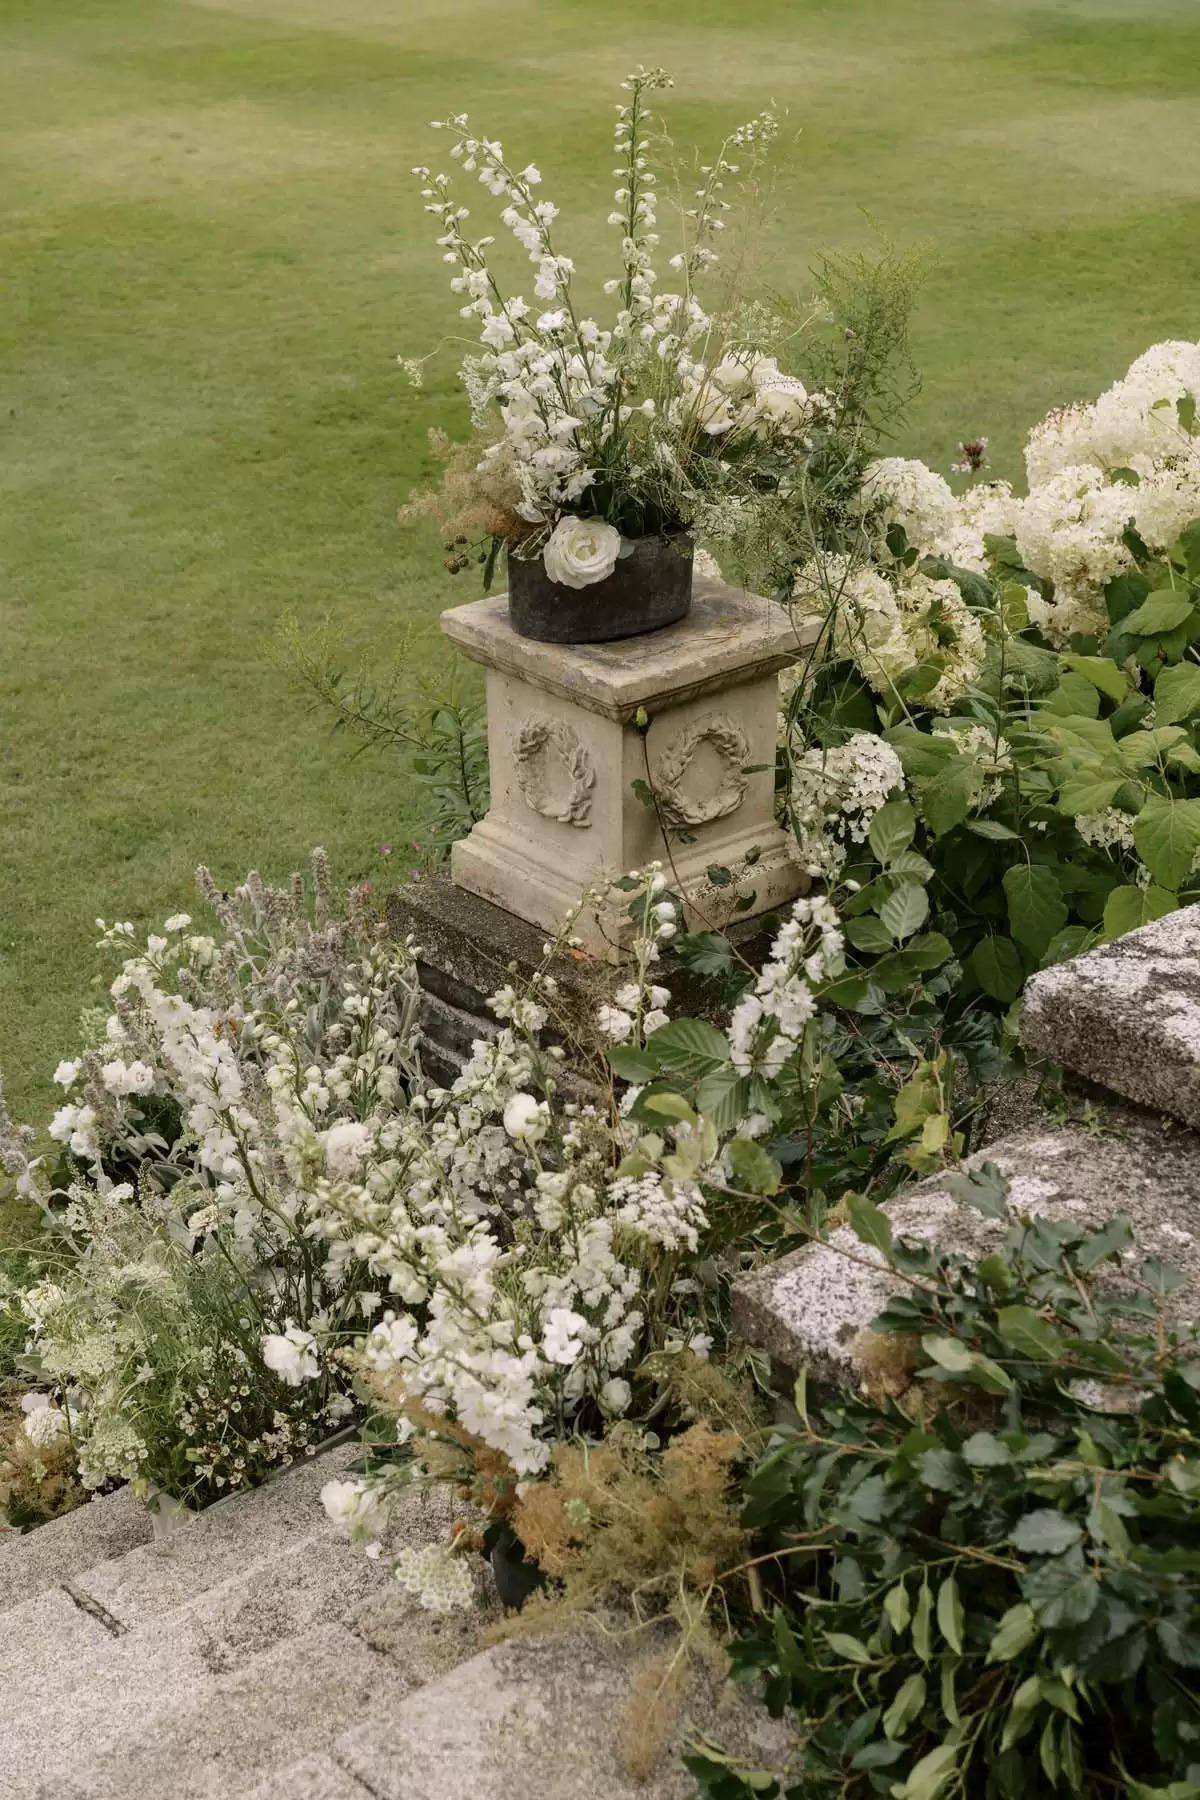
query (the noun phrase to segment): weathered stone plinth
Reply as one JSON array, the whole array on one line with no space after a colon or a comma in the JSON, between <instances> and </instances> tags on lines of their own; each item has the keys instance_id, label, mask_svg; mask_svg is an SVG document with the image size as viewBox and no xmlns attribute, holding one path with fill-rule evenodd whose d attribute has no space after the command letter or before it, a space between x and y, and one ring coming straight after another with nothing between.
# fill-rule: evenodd
<instances>
[{"instance_id":1,"label":"weathered stone plinth","mask_svg":"<svg viewBox=\"0 0 1200 1800\"><path fill-rule=\"evenodd\" d=\"M412 938L419 947L418 966L421 988L422 1064L434 1079L449 1083L459 1074L477 1040L494 1038L500 1027L487 998L510 980L522 987L544 962L545 931L457 885L444 870L411 879L387 898L387 924L398 938ZM577 1075L590 1052L602 1071L608 1041L597 1025L597 1008L609 1001L625 976L603 959L563 951L545 967L557 985L544 1040L572 1045ZM672 1017L702 1009L706 998L701 981L672 959L665 959L656 967L656 978L670 989ZM769 942L767 921L734 922L727 935L750 961L761 963Z\"/></svg>"},{"instance_id":2,"label":"weathered stone plinth","mask_svg":"<svg viewBox=\"0 0 1200 1800\"><path fill-rule=\"evenodd\" d=\"M492 804L487 816L452 851L454 882L544 930L556 928L584 890L660 858L694 928L714 928L770 910L802 891L804 883L773 814L778 672L802 645L786 611L760 596L699 580L689 619L641 637L588 646L556 646L523 639L511 629L504 595L444 612L441 627L465 655L485 665ZM617 958L630 925L618 895L580 919L576 932L593 952ZM729 870L733 880L714 886L706 873L713 866ZM656 805L638 797L635 782L654 792Z\"/></svg>"}]
</instances>

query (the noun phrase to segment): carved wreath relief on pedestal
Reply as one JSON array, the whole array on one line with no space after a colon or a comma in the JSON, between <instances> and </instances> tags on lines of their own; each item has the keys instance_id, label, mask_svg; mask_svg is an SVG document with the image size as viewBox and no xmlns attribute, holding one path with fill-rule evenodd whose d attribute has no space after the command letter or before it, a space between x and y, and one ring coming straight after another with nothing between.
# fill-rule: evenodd
<instances>
[{"instance_id":1,"label":"carved wreath relief on pedestal","mask_svg":"<svg viewBox=\"0 0 1200 1800\"><path fill-rule=\"evenodd\" d=\"M592 794L597 780L591 755L570 723L541 716L525 719L519 730L512 751L517 781L526 803L536 813L565 824L585 828L591 825ZM543 753L555 755L567 777L568 789L565 798L552 795L547 788Z\"/></svg>"},{"instance_id":2,"label":"carved wreath relief on pedestal","mask_svg":"<svg viewBox=\"0 0 1200 1800\"><path fill-rule=\"evenodd\" d=\"M741 726L727 714L713 714L693 722L675 736L659 758L656 768L655 788L662 814L670 827L677 830L712 822L733 813L742 803L748 782L745 766L749 756L749 743ZM682 785L697 751L707 743L720 759L724 769L717 789L702 799L686 794Z\"/></svg>"}]
</instances>

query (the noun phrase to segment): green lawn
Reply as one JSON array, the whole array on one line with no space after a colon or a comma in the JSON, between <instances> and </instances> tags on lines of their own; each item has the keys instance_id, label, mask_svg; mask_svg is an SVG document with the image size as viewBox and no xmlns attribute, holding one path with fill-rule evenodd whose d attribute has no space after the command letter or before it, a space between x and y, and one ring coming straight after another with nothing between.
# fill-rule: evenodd
<instances>
[{"instance_id":1,"label":"green lawn","mask_svg":"<svg viewBox=\"0 0 1200 1800\"><path fill-rule=\"evenodd\" d=\"M505 0L0 0L0 431L0 1057L15 1108L41 1111L91 978L94 916L151 922L189 902L191 866L202 856L230 881L250 866L284 873L321 840L345 876L395 880L414 830L411 792L398 765L348 754L302 706L271 650L280 614L336 621L371 659L439 657L435 615L459 589L441 572L431 537L397 530L394 509L425 465L425 428L459 417L449 371L414 394L393 359L427 349L448 319L442 269L408 171L444 144L425 121L460 108L539 164L583 260L604 234L615 83L636 62L667 64L678 80L671 115L679 141L712 140L770 98L789 110L771 277L806 293L806 267L820 248L865 240L867 212L899 243L927 242L939 258L918 315L917 350L926 381L903 445L946 467L959 436L990 432L999 471L1015 474L1024 427L1051 404L1099 389L1152 339L1200 333L1195 278L1200 219L1200 10L1185 0Z\"/></svg>"}]
</instances>

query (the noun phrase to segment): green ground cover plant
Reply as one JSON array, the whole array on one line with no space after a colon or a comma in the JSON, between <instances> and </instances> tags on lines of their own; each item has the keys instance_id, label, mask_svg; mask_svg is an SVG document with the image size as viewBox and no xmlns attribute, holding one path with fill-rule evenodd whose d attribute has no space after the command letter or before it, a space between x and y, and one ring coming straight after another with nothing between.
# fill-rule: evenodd
<instances>
[{"instance_id":1,"label":"green ground cover plant","mask_svg":"<svg viewBox=\"0 0 1200 1800\"><path fill-rule=\"evenodd\" d=\"M0 9L0 150L5 208L0 546L0 1050L19 1112L42 1109L48 1070L71 1046L96 905L146 926L188 901L196 845L225 867L290 866L321 840L348 876L388 877L421 833L402 775L387 759L347 762L319 719L298 715L292 675L267 650L288 609L312 632L329 615L356 653L383 667L406 634L406 662L439 673L435 613L465 591L431 570L430 539L395 530L395 506L432 471L425 429L466 419L448 378L413 393L394 367L436 337L442 294L407 171L426 156L427 122L486 86L490 116L506 141L553 138L556 193L592 212L603 197L590 175L611 127L603 93L638 58L670 66L689 97L676 122L682 141L709 141L770 97L787 113L769 267L778 284L805 297L817 253L868 241L867 208L895 240L937 252L913 328L924 384L903 438L945 470L961 437L989 433L995 473L1012 474L1024 422L1071 395L1090 393L1151 339L1193 332L1188 286L1197 227L1196 18L1186 0L1081 0L1062 10L1004 0L742 6L592 5L484 7L474 0L392 6L371 0L331 9L314 1L67 0L49 9L11 0Z\"/></svg>"}]
</instances>

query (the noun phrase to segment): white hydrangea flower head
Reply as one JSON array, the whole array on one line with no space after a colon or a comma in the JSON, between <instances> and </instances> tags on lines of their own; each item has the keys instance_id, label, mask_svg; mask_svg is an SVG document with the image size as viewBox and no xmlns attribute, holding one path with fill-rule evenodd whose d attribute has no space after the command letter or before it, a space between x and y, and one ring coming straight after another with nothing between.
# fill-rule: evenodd
<instances>
[{"instance_id":1,"label":"white hydrangea flower head","mask_svg":"<svg viewBox=\"0 0 1200 1800\"><path fill-rule=\"evenodd\" d=\"M1070 465L1030 492L1020 506L1015 529L1016 544L1025 566L1038 576L1076 594L1098 590L1132 565L1133 556L1121 537L1135 510L1135 491L1123 482L1110 483L1103 471L1094 466Z\"/></svg>"},{"instance_id":2,"label":"white hydrangea flower head","mask_svg":"<svg viewBox=\"0 0 1200 1800\"><path fill-rule=\"evenodd\" d=\"M1024 457L1028 487L1032 491L1070 467L1102 466L1103 460L1098 448L1094 410L1091 405L1073 404L1056 409L1031 430L1025 446Z\"/></svg>"},{"instance_id":3,"label":"white hydrangea flower head","mask_svg":"<svg viewBox=\"0 0 1200 1800\"><path fill-rule=\"evenodd\" d=\"M923 550L953 528L956 512L954 495L945 479L919 460L897 457L874 460L864 472L857 503L863 515L877 520L883 533L894 523L903 528L910 545Z\"/></svg>"},{"instance_id":4,"label":"white hydrangea flower head","mask_svg":"<svg viewBox=\"0 0 1200 1800\"><path fill-rule=\"evenodd\" d=\"M1138 485L1131 493L1133 520L1139 534L1150 550L1164 550L1172 545L1185 527L1200 517L1200 444L1189 448L1187 453L1172 457L1142 476Z\"/></svg>"},{"instance_id":5,"label":"white hydrangea flower head","mask_svg":"<svg viewBox=\"0 0 1200 1800\"><path fill-rule=\"evenodd\" d=\"M1107 467L1132 467L1140 472L1147 463L1189 451L1192 441L1179 420L1178 401L1189 395L1200 409L1200 343L1172 340L1153 345L1133 362L1125 376L1099 397L1094 406L1094 435L1098 453Z\"/></svg>"},{"instance_id":6,"label":"white hydrangea flower head","mask_svg":"<svg viewBox=\"0 0 1200 1800\"><path fill-rule=\"evenodd\" d=\"M791 758L790 809L801 864L817 875L841 864L850 845L865 843L872 819L889 798L904 789L903 768L895 751L878 734L861 732L834 748L810 747Z\"/></svg>"},{"instance_id":7,"label":"white hydrangea flower head","mask_svg":"<svg viewBox=\"0 0 1200 1800\"><path fill-rule=\"evenodd\" d=\"M955 518L951 528L929 543L930 552L960 568L981 574L987 571L986 536L1008 537L1013 535L1019 503L1007 481L978 483L955 498Z\"/></svg>"}]
</instances>

